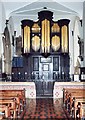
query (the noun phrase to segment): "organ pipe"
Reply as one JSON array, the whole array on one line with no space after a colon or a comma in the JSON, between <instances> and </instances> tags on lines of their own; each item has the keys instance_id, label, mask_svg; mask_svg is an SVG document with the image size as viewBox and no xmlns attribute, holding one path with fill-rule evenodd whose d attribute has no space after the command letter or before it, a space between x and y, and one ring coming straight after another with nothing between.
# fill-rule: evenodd
<instances>
[{"instance_id":1,"label":"organ pipe","mask_svg":"<svg viewBox=\"0 0 85 120\"><path fill-rule=\"evenodd\" d=\"M62 40L61 38L62 42L61 45L62 43L62 52L68 52L68 34L67 27L68 26L64 25L61 30L62 32Z\"/></svg>"},{"instance_id":2,"label":"organ pipe","mask_svg":"<svg viewBox=\"0 0 85 120\"><path fill-rule=\"evenodd\" d=\"M31 27L27 26L25 27L24 28L24 53L29 53L30 51L30 28Z\"/></svg>"},{"instance_id":3,"label":"organ pipe","mask_svg":"<svg viewBox=\"0 0 85 120\"><path fill-rule=\"evenodd\" d=\"M50 21L49 21L46 19L42 21L42 53L49 53L50 51Z\"/></svg>"}]
</instances>

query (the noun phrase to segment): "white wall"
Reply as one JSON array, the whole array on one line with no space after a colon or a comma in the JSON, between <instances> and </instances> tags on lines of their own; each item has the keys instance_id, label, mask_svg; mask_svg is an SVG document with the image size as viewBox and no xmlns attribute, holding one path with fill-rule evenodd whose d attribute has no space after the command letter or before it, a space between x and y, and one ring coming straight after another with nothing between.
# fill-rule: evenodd
<instances>
[{"instance_id":1,"label":"white wall","mask_svg":"<svg viewBox=\"0 0 85 120\"><path fill-rule=\"evenodd\" d=\"M83 65L85 68L85 0L83 3L83 34L84 46L84 60Z\"/></svg>"},{"instance_id":2,"label":"white wall","mask_svg":"<svg viewBox=\"0 0 85 120\"><path fill-rule=\"evenodd\" d=\"M74 54L74 48L73 44L74 46L73 38L72 31L75 31L73 29L74 25L75 17L73 17L69 20L71 20L69 26L69 50L70 64L70 70L69 74L74 74L74 56L73 58Z\"/></svg>"},{"instance_id":3,"label":"white wall","mask_svg":"<svg viewBox=\"0 0 85 120\"><path fill-rule=\"evenodd\" d=\"M0 0L0 57L2 57L2 72L4 72L4 65L3 58L4 60L3 55L3 51L4 53L3 48L2 35L4 31L6 20L6 16L4 7L2 2Z\"/></svg>"},{"instance_id":4,"label":"white wall","mask_svg":"<svg viewBox=\"0 0 85 120\"><path fill-rule=\"evenodd\" d=\"M2 4L0 0L0 48L1 48L0 52L0 56L1 58L2 48L2 38L1 40L2 34Z\"/></svg>"},{"instance_id":5,"label":"white wall","mask_svg":"<svg viewBox=\"0 0 85 120\"><path fill-rule=\"evenodd\" d=\"M79 54L79 50L78 39L78 35L80 38L80 34L79 30L80 26L79 27L79 22L76 18L75 20L74 31L74 66L75 68L76 64Z\"/></svg>"},{"instance_id":6,"label":"white wall","mask_svg":"<svg viewBox=\"0 0 85 120\"><path fill-rule=\"evenodd\" d=\"M13 57L14 52L14 48L12 44L12 35L14 35L14 22L12 17L10 17L9 19L8 30L9 28L10 37L11 49L11 62Z\"/></svg>"}]
</instances>

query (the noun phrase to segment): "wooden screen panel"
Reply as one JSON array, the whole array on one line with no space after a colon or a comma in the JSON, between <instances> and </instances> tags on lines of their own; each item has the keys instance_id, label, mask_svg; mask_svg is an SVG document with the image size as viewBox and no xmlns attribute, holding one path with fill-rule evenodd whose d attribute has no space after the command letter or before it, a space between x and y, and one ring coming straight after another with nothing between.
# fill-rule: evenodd
<instances>
[{"instance_id":1,"label":"wooden screen panel","mask_svg":"<svg viewBox=\"0 0 85 120\"><path fill-rule=\"evenodd\" d=\"M39 71L39 58L37 57L33 57L33 71Z\"/></svg>"},{"instance_id":2,"label":"wooden screen panel","mask_svg":"<svg viewBox=\"0 0 85 120\"><path fill-rule=\"evenodd\" d=\"M16 67L14 68L19 67L23 67L23 57L13 57L12 63L12 67Z\"/></svg>"},{"instance_id":3,"label":"wooden screen panel","mask_svg":"<svg viewBox=\"0 0 85 120\"><path fill-rule=\"evenodd\" d=\"M53 71L59 71L59 57L53 57Z\"/></svg>"}]
</instances>

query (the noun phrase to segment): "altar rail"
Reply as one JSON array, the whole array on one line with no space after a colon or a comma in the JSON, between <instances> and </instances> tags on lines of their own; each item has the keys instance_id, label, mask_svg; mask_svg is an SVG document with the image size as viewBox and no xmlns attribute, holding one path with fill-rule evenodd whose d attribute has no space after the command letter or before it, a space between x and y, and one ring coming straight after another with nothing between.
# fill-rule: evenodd
<instances>
[{"instance_id":1,"label":"altar rail","mask_svg":"<svg viewBox=\"0 0 85 120\"><path fill-rule=\"evenodd\" d=\"M66 88L70 88L79 89L77 88L81 89L85 88L85 82L55 82L54 87L53 94L53 98L63 98L63 89Z\"/></svg>"},{"instance_id":2,"label":"altar rail","mask_svg":"<svg viewBox=\"0 0 85 120\"><path fill-rule=\"evenodd\" d=\"M36 90L35 83L33 82L0 82L0 90L17 90L15 89L19 90L23 89L22 90L25 88L26 92L25 90L26 96L26 98L36 98Z\"/></svg>"}]
</instances>

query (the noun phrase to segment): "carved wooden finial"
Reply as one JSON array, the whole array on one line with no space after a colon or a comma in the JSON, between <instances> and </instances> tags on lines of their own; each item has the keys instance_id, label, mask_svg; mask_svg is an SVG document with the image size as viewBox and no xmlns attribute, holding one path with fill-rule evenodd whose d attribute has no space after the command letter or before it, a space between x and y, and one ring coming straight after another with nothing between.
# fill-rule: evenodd
<instances>
[{"instance_id":1,"label":"carved wooden finial","mask_svg":"<svg viewBox=\"0 0 85 120\"><path fill-rule=\"evenodd\" d=\"M47 7L43 7L43 9L47 9Z\"/></svg>"},{"instance_id":2,"label":"carved wooden finial","mask_svg":"<svg viewBox=\"0 0 85 120\"><path fill-rule=\"evenodd\" d=\"M9 21L10 20L6 20L6 24L5 22L6 26L7 26L7 25Z\"/></svg>"}]
</instances>

